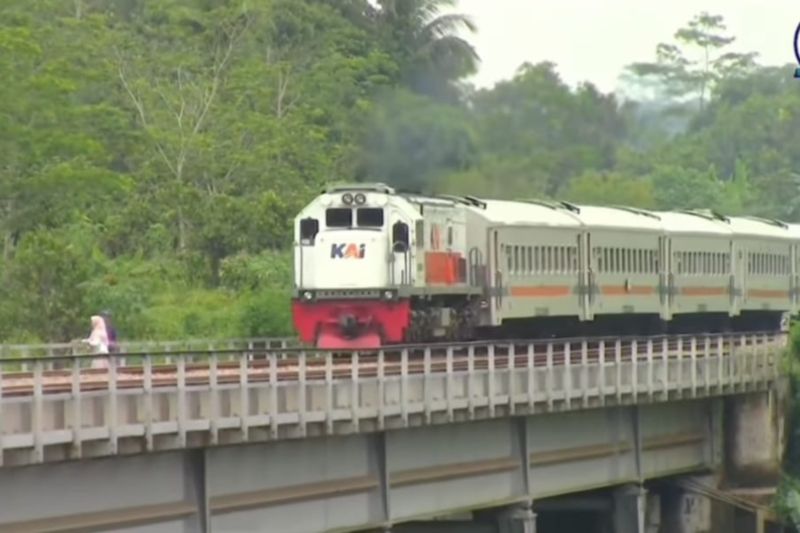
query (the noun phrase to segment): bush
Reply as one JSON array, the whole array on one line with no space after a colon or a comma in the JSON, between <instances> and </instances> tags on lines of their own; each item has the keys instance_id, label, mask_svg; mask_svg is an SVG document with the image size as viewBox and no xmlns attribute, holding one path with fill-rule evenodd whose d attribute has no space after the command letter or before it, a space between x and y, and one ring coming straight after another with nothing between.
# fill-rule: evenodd
<instances>
[{"instance_id":1,"label":"bush","mask_svg":"<svg viewBox=\"0 0 800 533\"><path fill-rule=\"evenodd\" d=\"M240 320L240 327L244 336L263 337L271 337L290 336L294 334L291 316L291 291L287 289L264 289L250 294L245 298L241 309Z\"/></svg>"}]
</instances>

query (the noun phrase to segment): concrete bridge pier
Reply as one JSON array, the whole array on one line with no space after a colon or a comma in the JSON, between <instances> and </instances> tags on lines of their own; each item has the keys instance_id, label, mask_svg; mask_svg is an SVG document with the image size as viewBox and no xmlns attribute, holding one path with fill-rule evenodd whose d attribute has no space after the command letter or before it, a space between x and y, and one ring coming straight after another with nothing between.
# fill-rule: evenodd
<instances>
[{"instance_id":1,"label":"concrete bridge pier","mask_svg":"<svg viewBox=\"0 0 800 533\"><path fill-rule=\"evenodd\" d=\"M613 501L612 520L614 533L659 533L661 522L661 504L660 495L649 491L639 484L631 484L620 487L613 492Z\"/></svg>"},{"instance_id":2,"label":"concrete bridge pier","mask_svg":"<svg viewBox=\"0 0 800 533\"><path fill-rule=\"evenodd\" d=\"M498 515L497 521L498 523L498 533L536 533L537 529L536 525L537 519L537 515L532 511L532 502L527 502L516 505L514 505L502 510Z\"/></svg>"},{"instance_id":3,"label":"concrete bridge pier","mask_svg":"<svg viewBox=\"0 0 800 533\"><path fill-rule=\"evenodd\" d=\"M533 511L532 502L522 502L520 503L494 509L477 511L473 513L473 518L476 523L490 526L492 530L497 533L537 533L537 514Z\"/></svg>"},{"instance_id":4,"label":"concrete bridge pier","mask_svg":"<svg viewBox=\"0 0 800 533\"><path fill-rule=\"evenodd\" d=\"M726 402L727 411L726 418L728 422L726 439L727 449L726 480L729 485L748 486L775 485L780 479L780 462L785 446L785 420L789 395L785 392L786 384L782 380L777 387L766 391L728 398Z\"/></svg>"}]
</instances>

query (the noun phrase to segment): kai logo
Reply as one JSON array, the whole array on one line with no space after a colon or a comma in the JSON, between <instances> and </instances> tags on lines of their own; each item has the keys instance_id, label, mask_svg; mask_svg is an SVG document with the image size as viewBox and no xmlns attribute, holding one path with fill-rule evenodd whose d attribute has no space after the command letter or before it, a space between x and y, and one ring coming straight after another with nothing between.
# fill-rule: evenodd
<instances>
[{"instance_id":1,"label":"kai logo","mask_svg":"<svg viewBox=\"0 0 800 533\"><path fill-rule=\"evenodd\" d=\"M364 258L365 254L365 244L343 243L339 244L332 244L331 251L331 258L358 259Z\"/></svg>"}]
</instances>

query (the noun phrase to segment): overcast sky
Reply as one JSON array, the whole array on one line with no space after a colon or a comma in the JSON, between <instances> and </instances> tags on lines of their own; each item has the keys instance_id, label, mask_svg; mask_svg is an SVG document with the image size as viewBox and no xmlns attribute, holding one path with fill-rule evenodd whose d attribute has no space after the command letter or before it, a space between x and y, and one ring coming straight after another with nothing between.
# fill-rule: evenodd
<instances>
[{"instance_id":1,"label":"overcast sky","mask_svg":"<svg viewBox=\"0 0 800 533\"><path fill-rule=\"evenodd\" d=\"M671 41L675 31L702 10L723 16L729 33L738 38L731 47L732 51L759 51L761 64L781 65L795 61L791 45L795 28L800 20L800 0L486 0L460 0L457 11L471 15L478 26L478 33L470 37L482 59L480 71L472 81L477 85L483 87L512 76L519 65L525 61L533 63L546 60L555 62L563 79L571 85L581 80L590 80L603 91L613 91L618 84L618 77L625 65L633 62L653 60L657 43Z\"/></svg>"}]
</instances>

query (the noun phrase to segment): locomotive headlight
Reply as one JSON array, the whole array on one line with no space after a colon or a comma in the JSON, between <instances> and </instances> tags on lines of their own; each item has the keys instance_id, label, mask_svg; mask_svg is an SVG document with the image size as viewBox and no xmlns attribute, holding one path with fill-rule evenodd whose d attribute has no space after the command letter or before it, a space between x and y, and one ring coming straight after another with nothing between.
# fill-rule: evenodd
<instances>
[{"instance_id":1,"label":"locomotive headlight","mask_svg":"<svg viewBox=\"0 0 800 533\"><path fill-rule=\"evenodd\" d=\"M394 292L389 290L388 290L384 292L384 298L387 300L392 300L394 297Z\"/></svg>"},{"instance_id":2,"label":"locomotive headlight","mask_svg":"<svg viewBox=\"0 0 800 533\"><path fill-rule=\"evenodd\" d=\"M313 299L313 294L309 291L305 291L302 296L304 300L309 301Z\"/></svg>"},{"instance_id":3,"label":"locomotive headlight","mask_svg":"<svg viewBox=\"0 0 800 533\"><path fill-rule=\"evenodd\" d=\"M346 193L344 194L343 194L341 199L343 203L347 205L351 205L353 202L353 195L350 193Z\"/></svg>"},{"instance_id":4,"label":"locomotive headlight","mask_svg":"<svg viewBox=\"0 0 800 533\"><path fill-rule=\"evenodd\" d=\"M365 203L366 202L366 198L364 194L362 193L357 193L354 198L357 205L361 205Z\"/></svg>"}]
</instances>

